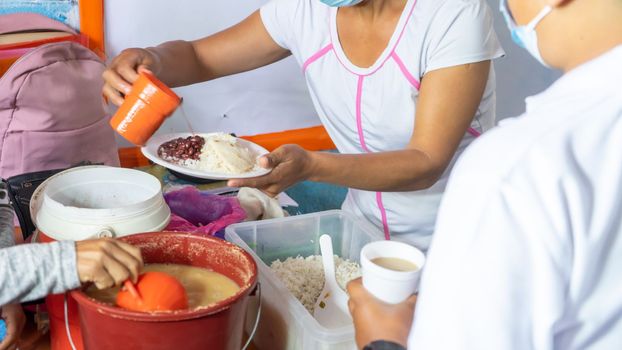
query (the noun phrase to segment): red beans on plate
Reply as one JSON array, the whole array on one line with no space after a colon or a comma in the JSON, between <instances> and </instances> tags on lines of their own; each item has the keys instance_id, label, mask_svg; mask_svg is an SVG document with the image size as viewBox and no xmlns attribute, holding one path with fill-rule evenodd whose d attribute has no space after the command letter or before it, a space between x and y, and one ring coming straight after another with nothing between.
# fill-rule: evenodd
<instances>
[{"instance_id":1,"label":"red beans on plate","mask_svg":"<svg viewBox=\"0 0 622 350\"><path fill-rule=\"evenodd\" d=\"M185 160L189 159L194 160L199 160L202 148L205 143L205 139L200 136L197 135L184 138L179 138L163 143L158 149L158 156L166 160Z\"/></svg>"}]
</instances>

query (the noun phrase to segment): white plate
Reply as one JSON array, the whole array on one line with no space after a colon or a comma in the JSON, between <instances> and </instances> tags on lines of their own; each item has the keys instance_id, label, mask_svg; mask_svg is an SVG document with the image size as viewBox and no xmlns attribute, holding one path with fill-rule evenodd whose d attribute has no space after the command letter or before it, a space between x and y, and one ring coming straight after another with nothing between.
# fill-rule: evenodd
<instances>
[{"instance_id":1,"label":"white plate","mask_svg":"<svg viewBox=\"0 0 622 350\"><path fill-rule=\"evenodd\" d=\"M249 178L261 176L269 173L272 169L257 168L249 172L238 174L232 174L217 172L204 171L196 169L192 169L166 161L158 156L158 148L164 143L180 137L185 138L194 134L188 133L173 133L153 136L141 150L146 157L155 163L168 169L185 175L203 179L221 180L234 179ZM262 155L269 153L266 149L254 143L243 139L237 138L239 144L247 149L258 158ZM201 134L200 133L196 135L204 137L208 137L214 133Z\"/></svg>"}]
</instances>

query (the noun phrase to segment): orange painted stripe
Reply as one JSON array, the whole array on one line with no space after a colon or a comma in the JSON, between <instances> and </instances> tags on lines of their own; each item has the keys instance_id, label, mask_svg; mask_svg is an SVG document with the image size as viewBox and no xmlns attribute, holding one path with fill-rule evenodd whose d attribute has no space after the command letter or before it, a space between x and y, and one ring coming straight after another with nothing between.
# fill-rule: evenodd
<instances>
[{"instance_id":1,"label":"orange painted stripe","mask_svg":"<svg viewBox=\"0 0 622 350\"><path fill-rule=\"evenodd\" d=\"M146 166L150 165L150 161L143 155L139 147L130 147L126 148L121 148L118 150L120 161L121 167L128 168L134 168Z\"/></svg>"},{"instance_id":2,"label":"orange painted stripe","mask_svg":"<svg viewBox=\"0 0 622 350\"><path fill-rule=\"evenodd\" d=\"M20 226L16 226L18 227L15 227L14 234L15 242L16 244L20 244L24 243L24 238L22 234L22 231Z\"/></svg>"},{"instance_id":3,"label":"orange painted stripe","mask_svg":"<svg viewBox=\"0 0 622 350\"><path fill-rule=\"evenodd\" d=\"M80 34L78 35L71 35L48 39L38 40L27 42L4 45L0 45L0 51L5 54L0 53L1 58L0 59L0 78L12 66L14 62L34 48L45 44L66 41L71 41L79 43L85 46L88 46L89 38L85 35ZM12 52L9 54L6 52Z\"/></svg>"},{"instance_id":4,"label":"orange painted stripe","mask_svg":"<svg viewBox=\"0 0 622 350\"><path fill-rule=\"evenodd\" d=\"M13 63L19 59L19 56L14 56L16 57L6 58L0 59L0 77L3 76L13 64Z\"/></svg>"},{"instance_id":5,"label":"orange painted stripe","mask_svg":"<svg viewBox=\"0 0 622 350\"><path fill-rule=\"evenodd\" d=\"M34 48L45 44L58 42L69 41L77 42L84 45L84 46L88 46L88 37L84 35L69 35L59 37L37 40L25 42L22 42L11 44L0 45L0 50L14 50L21 49Z\"/></svg>"},{"instance_id":6,"label":"orange painted stripe","mask_svg":"<svg viewBox=\"0 0 622 350\"><path fill-rule=\"evenodd\" d=\"M270 151L272 151L282 145L287 144L296 144L308 150L313 151L336 149L334 144L323 126L318 126L309 128L291 130L280 132L249 136L242 136L242 138L258 144ZM119 155L122 167L131 168L146 166L150 164L149 160L142 155L139 147L131 147L129 148L123 148L119 149Z\"/></svg>"},{"instance_id":7,"label":"orange painted stripe","mask_svg":"<svg viewBox=\"0 0 622 350\"><path fill-rule=\"evenodd\" d=\"M290 130L281 132L271 133L252 136L242 136L241 138L245 139L260 145L270 151L272 151L282 145L287 144L296 144L308 150L313 151L335 149L335 146L330 137L323 126L318 126L307 128Z\"/></svg>"},{"instance_id":8,"label":"orange painted stripe","mask_svg":"<svg viewBox=\"0 0 622 350\"><path fill-rule=\"evenodd\" d=\"M104 26L104 7L103 0L79 0L80 24L80 32L88 36L90 40L89 45L90 49L103 58L105 57Z\"/></svg>"}]
</instances>

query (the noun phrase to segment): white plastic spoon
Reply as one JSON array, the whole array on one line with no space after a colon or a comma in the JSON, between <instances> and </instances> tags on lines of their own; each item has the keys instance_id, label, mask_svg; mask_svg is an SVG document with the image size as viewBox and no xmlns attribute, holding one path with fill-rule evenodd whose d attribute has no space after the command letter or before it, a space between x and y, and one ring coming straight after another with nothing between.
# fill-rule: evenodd
<instances>
[{"instance_id":1,"label":"white plastic spoon","mask_svg":"<svg viewBox=\"0 0 622 350\"><path fill-rule=\"evenodd\" d=\"M332 243L331 237L327 235L323 235L319 238L325 278L325 282L324 287L314 307L314 317L321 325L327 328L335 328L351 324L352 320L348 308L348 296L338 285L335 274L335 268Z\"/></svg>"}]
</instances>

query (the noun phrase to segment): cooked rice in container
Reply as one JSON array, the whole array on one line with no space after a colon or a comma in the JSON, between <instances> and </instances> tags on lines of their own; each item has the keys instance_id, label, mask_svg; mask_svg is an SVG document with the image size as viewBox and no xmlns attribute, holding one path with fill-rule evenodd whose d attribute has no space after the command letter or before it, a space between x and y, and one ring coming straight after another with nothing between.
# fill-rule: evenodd
<instances>
[{"instance_id":1,"label":"cooked rice in container","mask_svg":"<svg viewBox=\"0 0 622 350\"><path fill-rule=\"evenodd\" d=\"M324 286L324 275L321 255L313 255L305 258L298 256L295 258L288 258L284 261L278 260L272 262L271 268L286 286L291 293L300 301L312 315L314 306ZM348 282L361 276L360 264L349 260L345 260L335 255L334 257L336 272L336 278L340 287L345 290Z\"/></svg>"}]
</instances>

